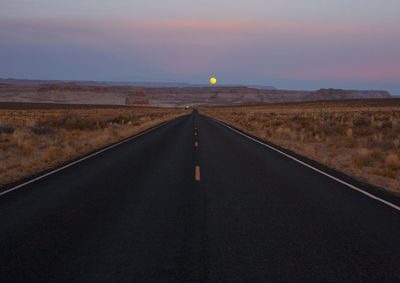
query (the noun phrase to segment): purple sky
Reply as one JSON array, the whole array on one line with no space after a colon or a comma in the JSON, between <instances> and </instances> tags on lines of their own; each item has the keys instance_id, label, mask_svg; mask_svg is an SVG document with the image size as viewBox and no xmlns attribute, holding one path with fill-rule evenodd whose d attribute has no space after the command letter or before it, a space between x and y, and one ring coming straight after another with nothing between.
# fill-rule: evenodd
<instances>
[{"instance_id":1,"label":"purple sky","mask_svg":"<svg viewBox=\"0 0 400 283\"><path fill-rule=\"evenodd\" d=\"M322 87L334 87L368 89L388 89L393 94L400 94L400 1L384 0L336 0L291 0L269 1L253 0L241 1L177 0L163 1L159 0L139 1L117 0L113 1L95 0L71 0L62 4L49 0L2 0L0 6L0 77L43 79L103 80L206 82L210 76L215 75L219 83L262 84L291 89L316 89Z\"/></svg>"}]
</instances>

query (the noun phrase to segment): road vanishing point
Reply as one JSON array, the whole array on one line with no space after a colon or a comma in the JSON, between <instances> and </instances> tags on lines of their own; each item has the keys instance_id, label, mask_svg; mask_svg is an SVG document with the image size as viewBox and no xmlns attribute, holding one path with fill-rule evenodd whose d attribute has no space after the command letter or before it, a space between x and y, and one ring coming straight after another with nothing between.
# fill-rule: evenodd
<instances>
[{"instance_id":1,"label":"road vanishing point","mask_svg":"<svg viewBox=\"0 0 400 283\"><path fill-rule=\"evenodd\" d=\"M400 212L396 203L377 200L270 148L210 118L193 111L191 115L185 115L44 176L10 190L0 196L0 282L400 282Z\"/></svg>"}]
</instances>

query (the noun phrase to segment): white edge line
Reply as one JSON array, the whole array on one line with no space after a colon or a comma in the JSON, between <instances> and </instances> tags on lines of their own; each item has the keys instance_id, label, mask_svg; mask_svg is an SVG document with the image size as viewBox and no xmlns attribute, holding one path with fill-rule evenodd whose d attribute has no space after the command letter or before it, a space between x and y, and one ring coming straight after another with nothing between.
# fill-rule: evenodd
<instances>
[{"instance_id":1,"label":"white edge line","mask_svg":"<svg viewBox=\"0 0 400 283\"><path fill-rule=\"evenodd\" d=\"M254 141L275 151L301 164L311 169L332 179L351 188L352 189L357 191L371 198L387 205L399 211L400 211L400 207L390 202L380 198L359 188L344 181L331 175L316 168L292 156L269 145L251 137L231 127L224 123L213 118L209 117L210 118L222 125L239 134L248 138L249 139Z\"/></svg>"},{"instance_id":2,"label":"white edge line","mask_svg":"<svg viewBox=\"0 0 400 283\"><path fill-rule=\"evenodd\" d=\"M18 185L2 192L0 192L0 196L4 195L15 190L46 177L76 164L90 158L110 149L127 142L139 137L160 127L170 122L171 121L167 121L150 129L146 130L131 137L111 145L95 152L89 155L72 162L65 165L61 167L46 173L35 178Z\"/></svg>"}]
</instances>

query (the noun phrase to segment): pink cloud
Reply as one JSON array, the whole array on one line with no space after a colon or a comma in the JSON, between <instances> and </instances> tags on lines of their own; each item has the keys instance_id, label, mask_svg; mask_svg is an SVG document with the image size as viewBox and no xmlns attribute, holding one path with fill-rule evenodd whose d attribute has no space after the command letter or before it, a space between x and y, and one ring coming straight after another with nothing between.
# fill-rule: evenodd
<instances>
[{"instance_id":1,"label":"pink cloud","mask_svg":"<svg viewBox=\"0 0 400 283\"><path fill-rule=\"evenodd\" d=\"M175 20L153 21L142 21L121 23L120 26L134 26L148 29L152 31L165 30L173 30L178 31L183 30L213 32L219 33L222 32L231 32L257 34L261 33L270 34L292 35L321 36L344 35L350 36L361 35L378 35L376 34L387 35L400 34L400 28L394 28L391 26L380 25L382 26L373 25L367 26L363 25L323 24L310 24L298 22L285 22L263 21L250 21L206 20Z\"/></svg>"},{"instance_id":2,"label":"pink cloud","mask_svg":"<svg viewBox=\"0 0 400 283\"><path fill-rule=\"evenodd\" d=\"M132 20L128 21L124 20L108 21L83 20L45 19L46 20L0 21L0 27L3 32L7 31L12 32L34 32L38 33L43 32L48 33L53 32L68 36L87 37L93 37L106 35L113 36L130 36L136 33L143 35L149 35L163 33L184 33L217 35L221 34L230 35L235 34L242 37L253 36L298 36L317 37L360 36L375 36L379 35L392 36L400 36L400 27L386 26L377 26L329 24L317 25L298 22L249 21L221 20Z\"/></svg>"},{"instance_id":3,"label":"pink cloud","mask_svg":"<svg viewBox=\"0 0 400 283\"><path fill-rule=\"evenodd\" d=\"M314 25L301 22L246 21L224 20L118 20L111 21L47 19L32 21L10 21L0 20L0 37L8 41L13 41L17 44L58 45L71 44L82 45L109 54L114 58L118 58L122 61L126 58L139 58L151 65L168 72L187 73L227 68L232 69L254 70L255 67L266 76L277 76L310 79L382 79L395 80L400 78L400 59L397 54L400 47L400 27L386 26L361 26L341 24L332 24Z\"/></svg>"},{"instance_id":4,"label":"pink cloud","mask_svg":"<svg viewBox=\"0 0 400 283\"><path fill-rule=\"evenodd\" d=\"M244 32L249 30L252 28L252 24L248 22L235 21L213 20L166 20L162 21L154 21L142 22L141 26L148 28L151 30L190 30L195 31L218 32Z\"/></svg>"}]
</instances>

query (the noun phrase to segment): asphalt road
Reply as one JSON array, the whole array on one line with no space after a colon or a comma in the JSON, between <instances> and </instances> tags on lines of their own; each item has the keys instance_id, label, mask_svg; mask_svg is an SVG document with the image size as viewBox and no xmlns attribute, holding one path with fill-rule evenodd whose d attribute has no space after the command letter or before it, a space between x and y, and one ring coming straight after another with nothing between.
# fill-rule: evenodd
<instances>
[{"instance_id":1,"label":"asphalt road","mask_svg":"<svg viewBox=\"0 0 400 283\"><path fill-rule=\"evenodd\" d=\"M0 282L400 282L400 212L343 185L247 138L206 117L195 114L179 118L148 133L0 197Z\"/></svg>"}]
</instances>

